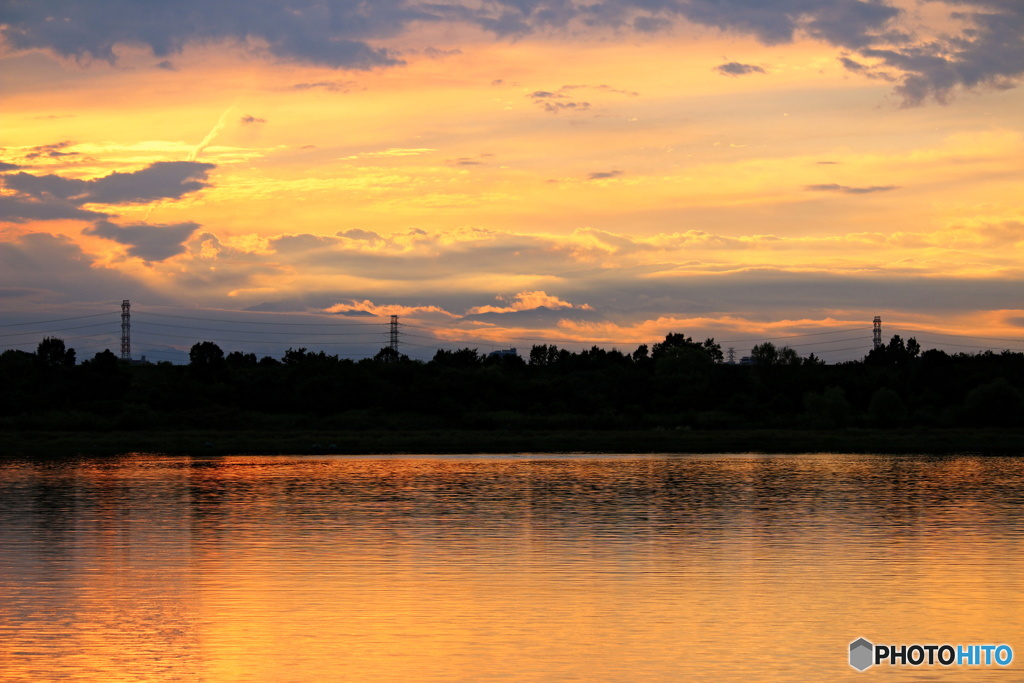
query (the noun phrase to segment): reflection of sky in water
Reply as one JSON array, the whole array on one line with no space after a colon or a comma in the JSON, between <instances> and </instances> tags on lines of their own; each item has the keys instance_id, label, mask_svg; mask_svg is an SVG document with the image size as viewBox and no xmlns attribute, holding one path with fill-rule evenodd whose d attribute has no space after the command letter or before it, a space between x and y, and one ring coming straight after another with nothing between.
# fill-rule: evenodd
<instances>
[{"instance_id":1,"label":"reflection of sky in water","mask_svg":"<svg viewBox=\"0 0 1024 683\"><path fill-rule=\"evenodd\" d=\"M0 464L0 651L4 680L353 680L816 680L859 675L846 665L846 644L861 635L877 642L1007 642L1024 654L1024 563L1022 553L1024 461L992 458L901 458L862 456L585 457L227 458L196 460L139 456L116 459ZM898 678L981 680L1008 672L921 668L885 672Z\"/></svg>"}]
</instances>

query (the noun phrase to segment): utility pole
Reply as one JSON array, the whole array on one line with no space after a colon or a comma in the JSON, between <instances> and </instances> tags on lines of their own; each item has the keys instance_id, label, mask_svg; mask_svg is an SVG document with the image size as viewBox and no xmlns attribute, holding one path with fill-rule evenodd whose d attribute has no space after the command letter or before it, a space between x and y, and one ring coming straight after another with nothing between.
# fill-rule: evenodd
<instances>
[{"instance_id":1,"label":"utility pole","mask_svg":"<svg viewBox=\"0 0 1024 683\"><path fill-rule=\"evenodd\" d=\"M875 316L873 322L873 348L878 350L882 345L882 339L881 316Z\"/></svg>"},{"instance_id":2,"label":"utility pole","mask_svg":"<svg viewBox=\"0 0 1024 683\"><path fill-rule=\"evenodd\" d=\"M121 310L121 360L131 361L130 319L130 301L126 299L122 301Z\"/></svg>"}]
</instances>

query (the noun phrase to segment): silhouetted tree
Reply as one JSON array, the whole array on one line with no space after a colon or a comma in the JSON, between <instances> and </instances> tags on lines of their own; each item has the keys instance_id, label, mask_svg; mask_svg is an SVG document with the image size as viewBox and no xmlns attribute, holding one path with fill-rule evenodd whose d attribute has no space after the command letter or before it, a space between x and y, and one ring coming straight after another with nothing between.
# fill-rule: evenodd
<instances>
[{"instance_id":1,"label":"silhouetted tree","mask_svg":"<svg viewBox=\"0 0 1024 683\"><path fill-rule=\"evenodd\" d=\"M38 366L45 368L70 367L75 365L76 357L74 349L66 349L64 341L59 338L46 337L39 343L36 353L36 362Z\"/></svg>"},{"instance_id":2,"label":"silhouetted tree","mask_svg":"<svg viewBox=\"0 0 1024 683\"><path fill-rule=\"evenodd\" d=\"M915 338L911 338L906 344L899 335L894 335L888 344L873 348L864 360L867 365L877 367L899 367L907 365L920 354L920 347Z\"/></svg>"},{"instance_id":3,"label":"silhouetted tree","mask_svg":"<svg viewBox=\"0 0 1024 683\"><path fill-rule=\"evenodd\" d=\"M702 343L702 347L714 363L718 364L724 362L724 355L720 344L716 343L713 338L708 338Z\"/></svg>"},{"instance_id":4,"label":"silhouetted tree","mask_svg":"<svg viewBox=\"0 0 1024 683\"><path fill-rule=\"evenodd\" d=\"M694 342L692 338L679 333L669 332L662 342L655 343L652 348L651 357L656 360L665 355L671 353L676 349L696 349L702 351L715 363L721 363L724 357L720 345L715 342L713 338L709 338L702 343Z\"/></svg>"},{"instance_id":5,"label":"silhouetted tree","mask_svg":"<svg viewBox=\"0 0 1024 683\"><path fill-rule=\"evenodd\" d=\"M83 366L87 366L91 371L101 374L115 374L119 369L120 365L120 361L118 357L108 349L103 350L105 351L97 352L92 359L83 362Z\"/></svg>"},{"instance_id":6,"label":"silhouetted tree","mask_svg":"<svg viewBox=\"0 0 1024 683\"><path fill-rule=\"evenodd\" d=\"M772 342L765 342L759 345L756 345L752 348L750 356L752 364L757 365L774 365L778 364L779 354L778 350Z\"/></svg>"},{"instance_id":7,"label":"silhouetted tree","mask_svg":"<svg viewBox=\"0 0 1024 683\"><path fill-rule=\"evenodd\" d=\"M205 379L211 379L220 375L225 367L225 360L223 351L217 344L207 341L195 343L191 348L189 353L190 363L190 371L196 376Z\"/></svg>"},{"instance_id":8,"label":"silhouetted tree","mask_svg":"<svg viewBox=\"0 0 1024 683\"><path fill-rule=\"evenodd\" d=\"M483 358L476 349L463 348L455 351L451 351L440 349L436 352L431 362L439 367L456 368L471 368L481 365Z\"/></svg>"},{"instance_id":9,"label":"silhouetted tree","mask_svg":"<svg viewBox=\"0 0 1024 683\"><path fill-rule=\"evenodd\" d=\"M792 366L801 364L801 359L796 350L788 346L783 346L778 353L778 364L783 365L788 365Z\"/></svg>"},{"instance_id":10,"label":"silhouetted tree","mask_svg":"<svg viewBox=\"0 0 1024 683\"><path fill-rule=\"evenodd\" d=\"M915 337L910 337L907 342L906 347L907 352L911 358L916 358L920 354L921 350L920 346Z\"/></svg>"},{"instance_id":11,"label":"silhouetted tree","mask_svg":"<svg viewBox=\"0 0 1024 683\"><path fill-rule=\"evenodd\" d=\"M553 365L559 360L559 349L555 344L549 345L534 345L531 349L528 363L532 366L548 366Z\"/></svg>"},{"instance_id":12,"label":"silhouetted tree","mask_svg":"<svg viewBox=\"0 0 1024 683\"><path fill-rule=\"evenodd\" d=\"M387 363L404 361L408 361L409 357L405 354L401 354L397 351L389 346L385 346L373 357L373 361L379 363Z\"/></svg>"},{"instance_id":13,"label":"silhouetted tree","mask_svg":"<svg viewBox=\"0 0 1024 683\"><path fill-rule=\"evenodd\" d=\"M228 354L225 359L227 366L233 369L250 368L257 366L257 358L255 353L245 353L238 351L233 351Z\"/></svg>"}]
</instances>

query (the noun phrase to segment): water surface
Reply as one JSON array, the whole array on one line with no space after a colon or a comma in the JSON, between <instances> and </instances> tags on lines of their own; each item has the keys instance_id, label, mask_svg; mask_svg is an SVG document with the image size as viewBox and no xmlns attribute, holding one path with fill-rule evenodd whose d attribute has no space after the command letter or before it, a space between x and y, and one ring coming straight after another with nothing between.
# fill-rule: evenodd
<instances>
[{"instance_id":1,"label":"water surface","mask_svg":"<svg viewBox=\"0 0 1024 683\"><path fill-rule=\"evenodd\" d=\"M978 680L1020 680L1024 646L1024 462L1013 458L850 456L560 456L188 458L134 455L117 458L0 462L0 679L7 681L663 681ZM1009 643L1017 656L1011 668L875 668L859 674L847 664L847 644L860 636L879 643Z\"/></svg>"}]
</instances>

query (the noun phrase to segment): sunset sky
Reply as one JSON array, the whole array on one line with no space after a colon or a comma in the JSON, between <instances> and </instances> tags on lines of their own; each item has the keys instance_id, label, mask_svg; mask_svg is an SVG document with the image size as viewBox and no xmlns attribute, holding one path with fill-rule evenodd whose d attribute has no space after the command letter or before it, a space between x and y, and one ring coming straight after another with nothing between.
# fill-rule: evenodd
<instances>
[{"instance_id":1,"label":"sunset sky","mask_svg":"<svg viewBox=\"0 0 1024 683\"><path fill-rule=\"evenodd\" d=\"M401 315L404 353L426 359L439 347L528 348L533 343L632 349L673 331L721 340L744 356L752 344L769 339L833 361L861 358L869 350L872 317L881 315L886 330L955 352L1024 347L1024 2L1017 0L415 0L172 1L0 0L0 348L33 349L44 329L59 332L85 356L118 343L121 299L133 301L133 351L175 361L200 338L262 354L331 337L330 354L371 354L385 343L388 315Z\"/></svg>"}]
</instances>

